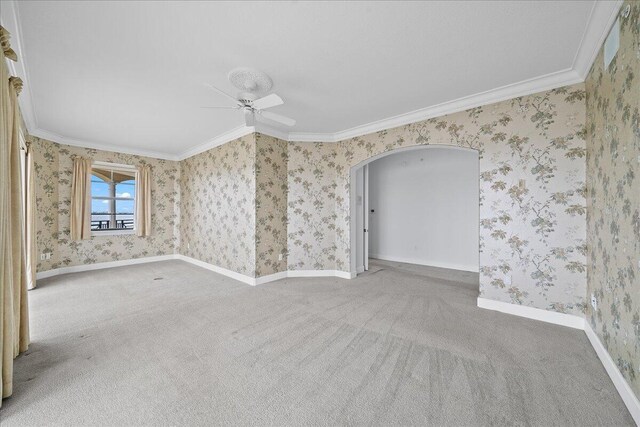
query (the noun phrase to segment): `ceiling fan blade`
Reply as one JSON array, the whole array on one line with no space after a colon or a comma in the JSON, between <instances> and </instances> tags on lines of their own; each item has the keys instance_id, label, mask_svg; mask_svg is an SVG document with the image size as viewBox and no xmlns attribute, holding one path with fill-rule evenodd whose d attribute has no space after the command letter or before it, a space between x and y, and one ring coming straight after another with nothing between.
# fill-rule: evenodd
<instances>
[{"instance_id":1,"label":"ceiling fan blade","mask_svg":"<svg viewBox=\"0 0 640 427\"><path fill-rule=\"evenodd\" d=\"M210 84L206 84L206 86L218 93L228 98L234 102L234 104L240 105L239 104L238 100L234 97L223 91Z\"/></svg>"},{"instance_id":2,"label":"ceiling fan blade","mask_svg":"<svg viewBox=\"0 0 640 427\"><path fill-rule=\"evenodd\" d=\"M254 113L253 111L249 109L245 109L244 112L245 122L246 126L250 127L255 126L255 118Z\"/></svg>"},{"instance_id":3,"label":"ceiling fan blade","mask_svg":"<svg viewBox=\"0 0 640 427\"><path fill-rule=\"evenodd\" d=\"M267 111L258 111L259 114L263 117L269 120L288 126L294 126L296 122L295 120L275 113Z\"/></svg>"},{"instance_id":4,"label":"ceiling fan blade","mask_svg":"<svg viewBox=\"0 0 640 427\"><path fill-rule=\"evenodd\" d=\"M279 105L283 104L284 102L277 94L273 93L271 94L256 100L251 104L254 108L259 110L273 107Z\"/></svg>"},{"instance_id":5,"label":"ceiling fan blade","mask_svg":"<svg viewBox=\"0 0 640 427\"><path fill-rule=\"evenodd\" d=\"M238 109L241 107L237 106L207 106L205 107L201 107L199 108L206 109Z\"/></svg>"}]
</instances>

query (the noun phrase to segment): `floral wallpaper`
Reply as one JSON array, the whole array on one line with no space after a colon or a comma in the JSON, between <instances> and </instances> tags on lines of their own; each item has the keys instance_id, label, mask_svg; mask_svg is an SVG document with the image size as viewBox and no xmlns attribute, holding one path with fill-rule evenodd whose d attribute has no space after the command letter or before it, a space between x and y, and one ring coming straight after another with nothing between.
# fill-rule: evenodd
<instances>
[{"instance_id":1,"label":"floral wallpaper","mask_svg":"<svg viewBox=\"0 0 640 427\"><path fill-rule=\"evenodd\" d=\"M26 139L32 144L34 156L34 166L36 178L36 204L38 214L36 220L36 235L37 261L36 272L45 271L53 269L54 265L58 265L59 254L58 247L58 179L59 172L58 151L59 145L53 142L29 136ZM51 253L51 258L47 260L40 260L40 254Z\"/></svg>"},{"instance_id":2,"label":"floral wallpaper","mask_svg":"<svg viewBox=\"0 0 640 427\"><path fill-rule=\"evenodd\" d=\"M259 277L287 270L287 162L288 142L276 138L256 133L256 235L255 241L256 247L256 276ZM283 260L278 260L281 255Z\"/></svg>"},{"instance_id":3,"label":"floral wallpaper","mask_svg":"<svg viewBox=\"0 0 640 427\"><path fill-rule=\"evenodd\" d=\"M248 135L185 160L180 163L54 144L36 139L41 146L37 168L42 175L37 198L43 209L53 211L54 215L40 217L39 248L53 247L54 258L40 268L49 268L179 252L183 254L254 278L284 270L349 270L349 168L377 154L410 145L447 144L477 149L480 154L481 295L487 298L579 315L586 309L585 154L585 90L581 84L503 102L331 144L287 142L259 134ZM81 155L118 163L150 162L154 170L154 232L151 237L123 236L97 237L85 242L68 240L68 217L72 156ZM59 182L48 186L47 179Z\"/></svg>"},{"instance_id":4,"label":"floral wallpaper","mask_svg":"<svg viewBox=\"0 0 640 427\"><path fill-rule=\"evenodd\" d=\"M171 254L175 252L178 235L179 212L177 208L179 171L177 162L132 155L64 145L34 137L30 137L37 153L34 162L36 173L36 202L38 211L46 213L38 217L37 228L37 240L38 254L45 252L53 252L50 260L38 262L37 271L44 271L61 267ZM147 163L152 165L152 235L148 237L140 237L132 235L95 236L87 240L75 241L69 238L69 215L71 190L72 166L73 156L81 156L100 161L133 165Z\"/></svg>"},{"instance_id":5,"label":"floral wallpaper","mask_svg":"<svg viewBox=\"0 0 640 427\"><path fill-rule=\"evenodd\" d=\"M170 161L63 145L29 136L34 145L37 180L36 200L39 212L37 227L38 254L51 252L51 259L38 262L37 271L41 272L60 267L179 253L252 277L267 275L287 270L287 141L259 134L252 134L179 162ZM74 241L69 238L69 216L73 156L82 156L102 161L133 165L148 163L152 165L153 230L151 236L143 238L134 235L96 236L88 240Z\"/></svg>"},{"instance_id":6,"label":"floral wallpaper","mask_svg":"<svg viewBox=\"0 0 640 427\"><path fill-rule=\"evenodd\" d=\"M589 256L587 266L587 296L595 295L598 309L587 306L587 319L635 393L640 399L640 80L640 2L627 2L622 7L631 6L629 17L620 16L620 43L618 52L607 69L604 68L602 48L586 80L587 136L587 223Z\"/></svg>"},{"instance_id":7,"label":"floral wallpaper","mask_svg":"<svg viewBox=\"0 0 640 427\"><path fill-rule=\"evenodd\" d=\"M182 179L180 183L181 197L180 253L193 258L255 278L256 268L256 161L256 136L251 134L196 155L180 162Z\"/></svg>"},{"instance_id":8,"label":"floral wallpaper","mask_svg":"<svg viewBox=\"0 0 640 427\"><path fill-rule=\"evenodd\" d=\"M481 297L550 310L581 315L585 311L586 254L585 209L585 93L583 85L575 85L499 103L342 141L332 145L290 142L289 166L289 267L303 269L333 269L349 271L350 244L349 175L352 167L377 154L412 145L443 144L477 149L480 153Z\"/></svg>"},{"instance_id":9,"label":"floral wallpaper","mask_svg":"<svg viewBox=\"0 0 640 427\"><path fill-rule=\"evenodd\" d=\"M290 142L289 147L288 180L288 270L334 270L336 263L336 197L337 183L336 168L337 146L334 144Z\"/></svg>"}]
</instances>

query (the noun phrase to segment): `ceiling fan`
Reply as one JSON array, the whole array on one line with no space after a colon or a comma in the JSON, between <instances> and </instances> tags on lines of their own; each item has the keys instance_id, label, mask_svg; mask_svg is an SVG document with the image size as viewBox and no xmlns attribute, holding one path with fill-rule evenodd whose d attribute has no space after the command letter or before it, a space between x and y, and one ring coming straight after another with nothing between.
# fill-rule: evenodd
<instances>
[{"instance_id":1,"label":"ceiling fan","mask_svg":"<svg viewBox=\"0 0 640 427\"><path fill-rule=\"evenodd\" d=\"M243 67L232 70L228 75L229 81L241 90L237 98L212 85L206 84L209 88L233 101L235 105L229 106L202 107L212 109L229 109L240 110L244 113L245 123L248 126L254 126L257 118L260 121L270 121L287 126L295 126L296 120L265 110L285 103L278 95L274 93L261 97L257 94L266 92L272 87L272 81L267 75L259 71Z\"/></svg>"}]
</instances>

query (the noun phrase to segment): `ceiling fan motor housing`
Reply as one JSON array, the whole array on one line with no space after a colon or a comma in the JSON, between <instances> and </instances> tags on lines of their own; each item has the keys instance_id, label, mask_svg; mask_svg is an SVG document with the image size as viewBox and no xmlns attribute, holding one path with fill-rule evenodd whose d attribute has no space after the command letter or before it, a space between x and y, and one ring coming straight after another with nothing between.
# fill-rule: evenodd
<instances>
[{"instance_id":1,"label":"ceiling fan motor housing","mask_svg":"<svg viewBox=\"0 0 640 427\"><path fill-rule=\"evenodd\" d=\"M238 101L244 104L245 105L252 105L253 101L254 101L259 98L258 97L255 93L247 92L242 92L238 94Z\"/></svg>"}]
</instances>

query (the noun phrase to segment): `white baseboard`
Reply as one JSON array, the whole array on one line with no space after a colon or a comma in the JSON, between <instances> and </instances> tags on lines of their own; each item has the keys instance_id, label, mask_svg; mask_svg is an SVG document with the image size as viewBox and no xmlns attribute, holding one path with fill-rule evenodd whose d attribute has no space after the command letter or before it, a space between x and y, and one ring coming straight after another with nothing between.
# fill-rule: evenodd
<instances>
[{"instance_id":1,"label":"white baseboard","mask_svg":"<svg viewBox=\"0 0 640 427\"><path fill-rule=\"evenodd\" d=\"M609 376L636 423L640 426L640 402L629 385L606 349L602 344L598 337L584 318L578 316L561 313L525 306L498 301L491 300L479 297L477 300L478 307L492 310L532 319L583 330L585 333Z\"/></svg>"},{"instance_id":2,"label":"white baseboard","mask_svg":"<svg viewBox=\"0 0 640 427\"><path fill-rule=\"evenodd\" d=\"M364 272L365 270L364 266L358 266L356 270L356 274L360 274Z\"/></svg>"},{"instance_id":3,"label":"white baseboard","mask_svg":"<svg viewBox=\"0 0 640 427\"><path fill-rule=\"evenodd\" d=\"M587 336L613 383L636 423L640 426L640 402L627 382L619 370L617 366L606 349L601 342L596 334L591 327L588 322L585 322L584 330Z\"/></svg>"},{"instance_id":4,"label":"white baseboard","mask_svg":"<svg viewBox=\"0 0 640 427\"><path fill-rule=\"evenodd\" d=\"M36 280L42 279L55 276L62 273L59 273L59 269L51 269L53 270L49 270L42 272L37 272L36 275Z\"/></svg>"},{"instance_id":5,"label":"white baseboard","mask_svg":"<svg viewBox=\"0 0 640 427\"><path fill-rule=\"evenodd\" d=\"M426 261L419 259L392 256L381 254L373 254L369 253L369 258L377 259L385 261L398 262L419 265L449 269L470 272L479 273L479 266L474 266L451 263L446 263L435 261Z\"/></svg>"},{"instance_id":6,"label":"white baseboard","mask_svg":"<svg viewBox=\"0 0 640 427\"><path fill-rule=\"evenodd\" d=\"M265 276L263 276L255 278L255 285L258 285L275 281L287 278L288 277L288 271L282 271L284 272L280 272Z\"/></svg>"},{"instance_id":7,"label":"white baseboard","mask_svg":"<svg viewBox=\"0 0 640 427\"><path fill-rule=\"evenodd\" d=\"M351 273L337 270L291 270L255 278L227 269L186 256L179 254L166 255L91 264L64 267L37 273L36 276L37 280L55 276L62 274L94 270L145 263L177 259L187 262L250 285L254 286L290 277L338 277L346 279L351 279L355 277L355 273Z\"/></svg>"},{"instance_id":8,"label":"white baseboard","mask_svg":"<svg viewBox=\"0 0 640 427\"><path fill-rule=\"evenodd\" d=\"M347 272L336 270L335 271L335 276L340 278L347 279L352 279L356 277L357 276L356 272Z\"/></svg>"},{"instance_id":9,"label":"white baseboard","mask_svg":"<svg viewBox=\"0 0 640 427\"><path fill-rule=\"evenodd\" d=\"M501 312L555 324L569 327L571 328L584 330L584 318L578 316L550 311L526 306L497 301L478 297L477 302L478 307Z\"/></svg>"},{"instance_id":10,"label":"white baseboard","mask_svg":"<svg viewBox=\"0 0 640 427\"><path fill-rule=\"evenodd\" d=\"M36 280L47 278L63 274L79 272L102 269L123 266L146 263L175 259L175 254L166 255L140 258L99 263L62 267L42 272L36 272Z\"/></svg>"},{"instance_id":11,"label":"white baseboard","mask_svg":"<svg viewBox=\"0 0 640 427\"><path fill-rule=\"evenodd\" d=\"M174 259L185 261L200 267L234 279L252 286L256 286L256 278L252 277L227 269L190 257L179 254L175 254Z\"/></svg>"},{"instance_id":12,"label":"white baseboard","mask_svg":"<svg viewBox=\"0 0 640 427\"><path fill-rule=\"evenodd\" d=\"M175 255L175 259L179 259L210 270L232 278L253 286L292 277L337 277L347 279L351 279L355 277L355 273L351 273L337 270L290 270L256 278L248 276L226 269L183 255Z\"/></svg>"}]
</instances>

